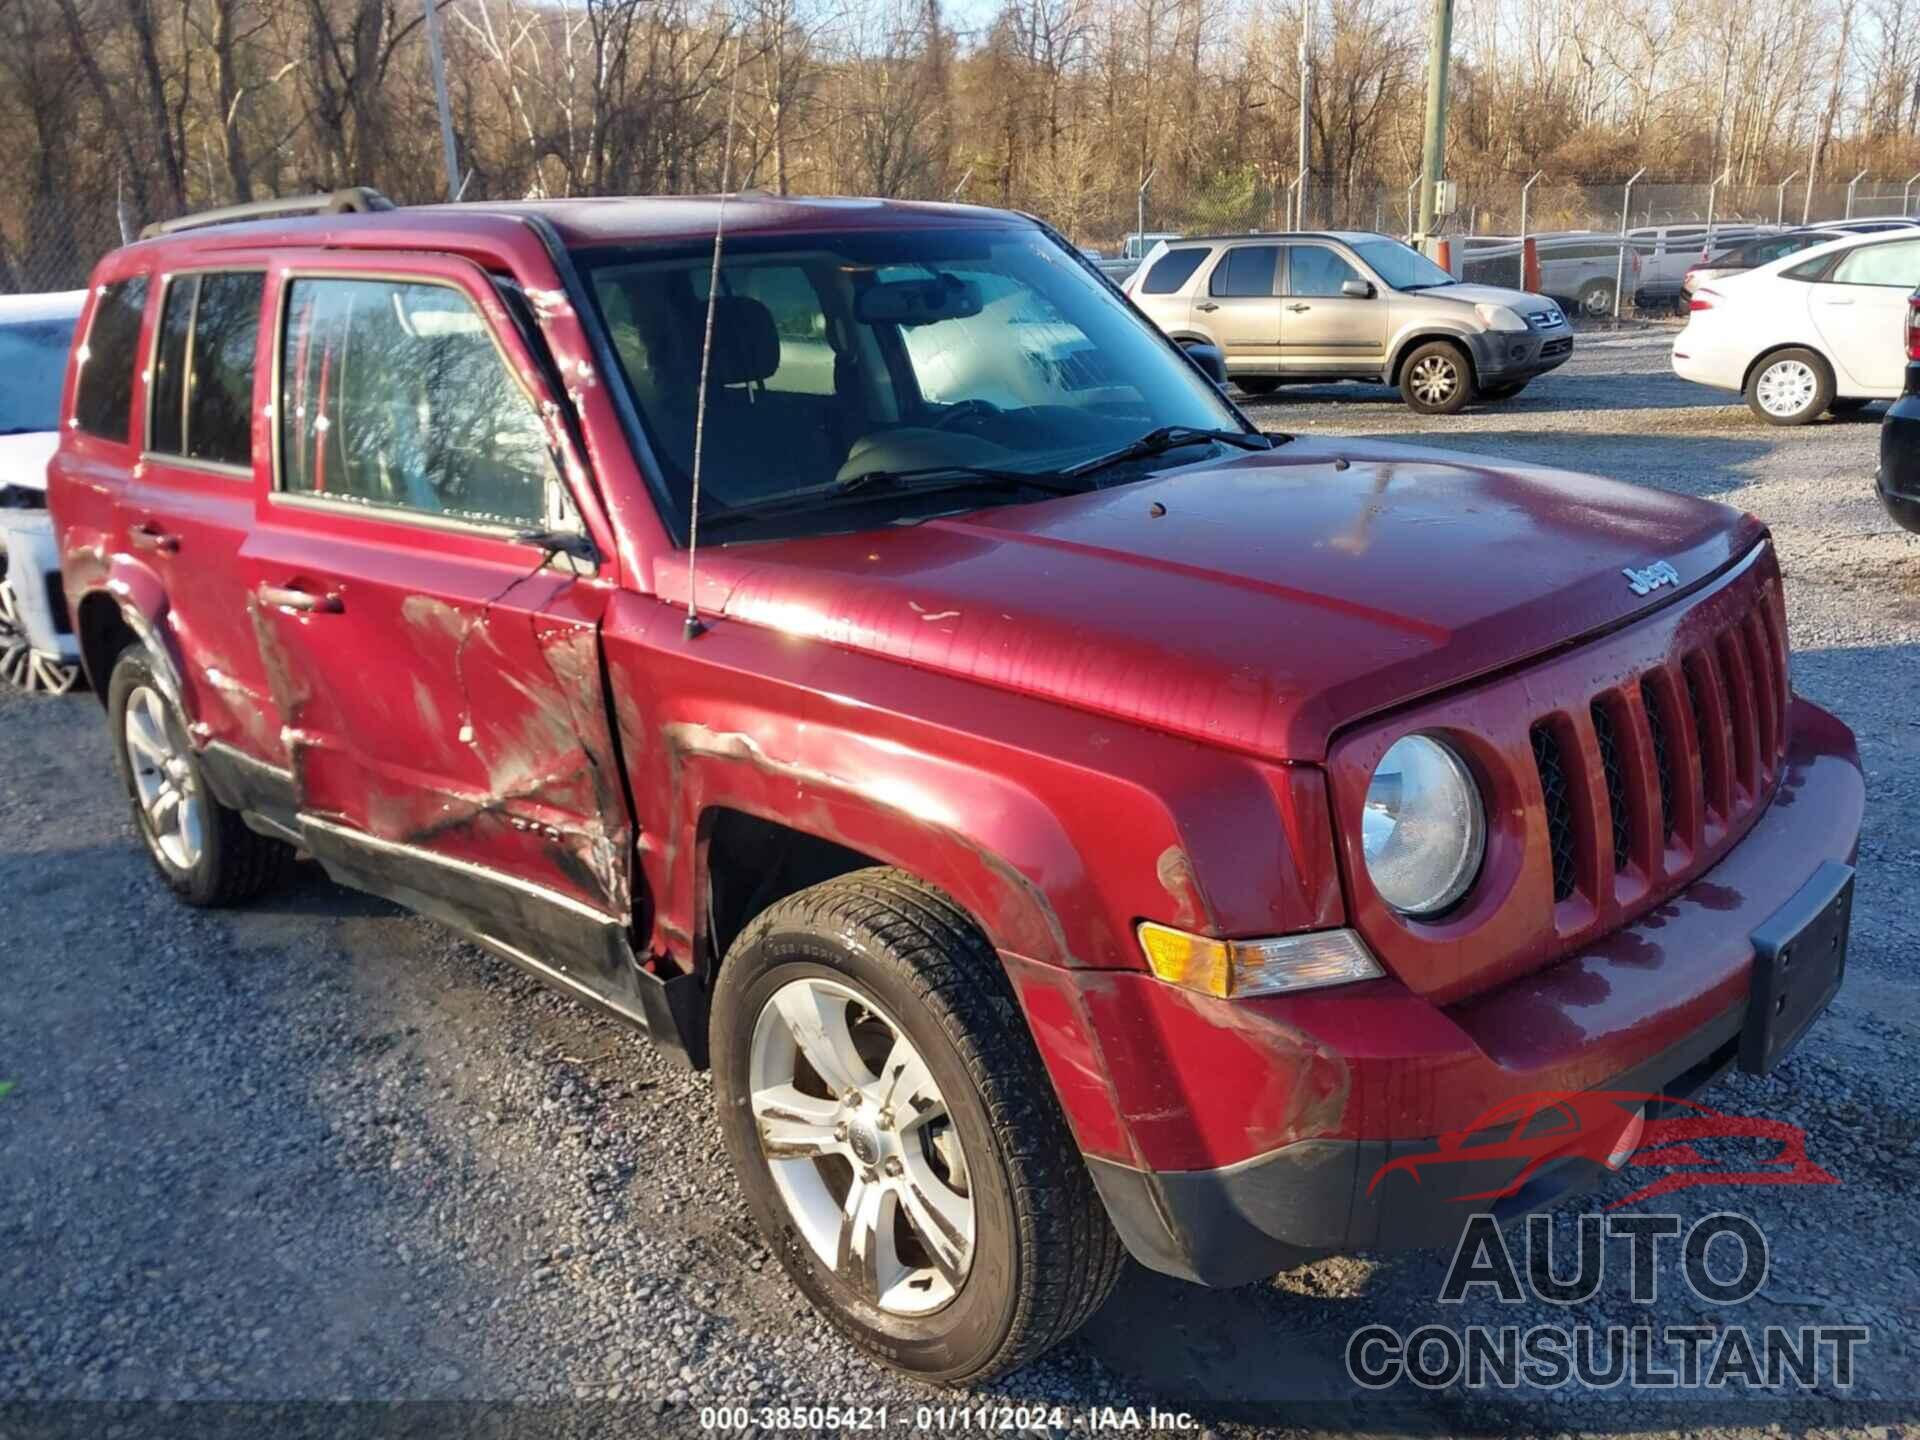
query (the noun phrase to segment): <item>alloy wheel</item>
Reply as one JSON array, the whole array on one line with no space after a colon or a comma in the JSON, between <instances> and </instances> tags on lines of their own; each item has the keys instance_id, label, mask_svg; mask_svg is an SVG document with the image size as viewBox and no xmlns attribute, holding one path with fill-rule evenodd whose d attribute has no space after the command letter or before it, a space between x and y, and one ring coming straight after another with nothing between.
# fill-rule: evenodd
<instances>
[{"instance_id":1,"label":"alloy wheel","mask_svg":"<svg viewBox=\"0 0 1920 1440\"><path fill-rule=\"evenodd\" d=\"M22 690L63 694L73 689L78 677L78 667L50 659L33 649L15 596L5 573L4 555L0 555L0 681Z\"/></svg>"},{"instance_id":2,"label":"alloy wheel","mask_svg":"<svg viewBox=\"0 0 1920 1440\"><path fill-rule=\"evenodd\" d=\"M1424 404L1435 405L1442 403L1452 395L1459 383L1456 364L1436 355L1431 355L1419 361L1414 367L1411 378L1411 387L1416 395Z\"/></svg>"},{"instance_id":3,"label":"alloy wheel","mask_svg":"<svg viewBox=\"0 0 1920 1440\"><path fill-rule=\"evenodd\" d=\"M1810 366L1799 360L1782 360L1769 365L1759 376L1754 387L1759 406L1769 415L1787 417L1799 414L1813 402L1818 389L1818 378Z\"/></svg>"},{"instance_id":4,"label":"alloy wheel","mask_svg":"<svg viewBox=\"0 0 1920 1440\"><path fill-rule=\"evenodd\" d=\"M817 1258L868 1301L889 1315L926 1315L950 1303L966 1280L975 1249L976 1214L965 1156L945 1101L925 1061L900 1025L871 998L840 982L810 976L784 985L770 997L755 1022L748 1071L750 1103L768 1168L793 1223Z\"/></svg>"},{"instance_id":5,"label":"alloy wheel","mask_svg":"<svg viewBox=\"0 0 1920 1440\"><path fill-rule=\"evenodd\" d=\"M126 753L138 799L147 822L148 839L160 856L177 871L191 871L198 862L205 846L206 807L187 755L186 742L171 718L166 702L155 690L145 685L135 688L128 697L125 710Z\"/></svg>"}]
</instances>

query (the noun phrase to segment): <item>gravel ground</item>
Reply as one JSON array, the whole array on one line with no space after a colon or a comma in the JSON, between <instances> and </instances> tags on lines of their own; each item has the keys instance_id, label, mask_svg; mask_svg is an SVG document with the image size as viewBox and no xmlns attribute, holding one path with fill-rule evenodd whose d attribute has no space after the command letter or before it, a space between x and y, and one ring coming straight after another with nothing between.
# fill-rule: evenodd
<instances>
[{"instance_id":1,"label":"gravel ground","mask_svg":"<svg viewBox=\"0 0 1920 1440\"><path fill-rule=\"evenodd\" d=\"M0 698L0 894L6 901L6 994L0 1017L0 1135L0 1437L65 1423L91 1435L159 1412L44 1406L47 1401L568 1401L532 1411L543 1434L694 1430L703 1404L889 1403L896 1428L922 1403L1061 1406L1058 1428L1086 1429L1089 1407L1158 1405L1225 1433L1278 1426L1328 1433L1410 1426L1500 1432L1757 1431L1795 1417L1752 1401L1714 1404L1692 1417L1618 1391L1558 1391L1525 1405L1452 1392L1413 1397L1418 1409L1355 1411L1342 1361L1347 1336L1366 1323L1566 1322L1549 1307L1440 1306L1444 1255L1329 1260L1235 1292L1207 1292L1134 1269L1079 1342L972 1396L927 1392L862 1359L813 1316L759 1242L725 1160L707 1079L671 1069L639 1040L427 923L306 874L291 891L244 913L192 913L173 903L137 852L93 699ZM1671 1202L1686 1216L1733 1207L1758 1219L1773 1242L1767 1287L1730 1322L1862 1323L1873 1331L1853 1393L1818 1417L1828 1433L1881 1434L1920 1414L1920 1254L1916 988L1909 897L1920 880L1920 542L1889 527L1870 493L1878 414L1783 431L1670 376L1658 332L1583 342L1573 362L1508 404L1425 425L1379 388L1296 389L1252 409L1269 428L1398 438L1605 474L1729 501L1771 521L1786 568L1797 686L1859 731L1871 790L1849 977L1837 1003L1775 1079L1728 1078L1708 1097L1721 1108L1799 1123L1839 1187L1693 1192ZM1668 1325L1716 1318L1672 1276L1654 1306L1636 1306L1615 1272L1583 1319ZM169 1433L291 1431L300 1414L336 1434L353 1411L263 1411L173 1410ZM473 1429L481 1412L430 1411L429 1434ZM1555 1216L1563 1236L1589 1200Z\"/></svg>"}]
</instances>

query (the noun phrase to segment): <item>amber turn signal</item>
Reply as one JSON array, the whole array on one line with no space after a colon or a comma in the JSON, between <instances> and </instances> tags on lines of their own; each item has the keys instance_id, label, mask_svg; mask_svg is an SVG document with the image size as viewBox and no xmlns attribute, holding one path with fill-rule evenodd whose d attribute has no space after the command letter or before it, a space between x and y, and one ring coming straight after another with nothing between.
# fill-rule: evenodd
<instances>
[{"instance_id":1,"label":"amber turn signal","mask_svg":"<svg viewBox=\"0 0 1920 1440\"><path fill-rule=\"evenodd\" d=\"M1257 940L1218 940L1143 921L1138 927L1138 937L1153 973L1161 980L1224 999L1303 990L1381 977L1384 972L1357 933L1344 929Z\"/></svg>"}]
</instances>

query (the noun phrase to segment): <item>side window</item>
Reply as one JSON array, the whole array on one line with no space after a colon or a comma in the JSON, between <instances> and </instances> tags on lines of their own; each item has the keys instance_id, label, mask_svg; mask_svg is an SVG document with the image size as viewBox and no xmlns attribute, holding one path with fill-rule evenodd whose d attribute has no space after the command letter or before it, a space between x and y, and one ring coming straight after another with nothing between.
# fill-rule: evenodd
<instances>
[{"instance_id":1,"label":"side window","mask_svg":"<svg viewBox=\"0 0 1920 1440\"><path fill-rule=\"evenodd\" d=\"M1203 247L1191 247L1170 250L1155 263L1142 282L1141 294L1172 294L1183 288L1210 251Z\"/></svg>"},{"instance_id":2,"label":"side window","mask_svg":"<svg viewBox=\"0 0 1920 1440\"><path fill-rule=\"evenodd\" d=\"M185 452L190 458L245 466L251 463L255 350L265 278L261 273L237 272L202 276L190 351Z\"/></svg>"},{"instance_id":3,"label":"side window","mask_svg":"<svg viewBox=\"0 0 1920 1440\"><path fill-rule=\"evenodd\" d=\"M80 368L73 416L79 430L123 444L131 438L131 402L138 357L138 340L147 294L147 278L142 276L102 286L87 338L76 357Z\"/></svg>"},{"instance_id":4,"label":"side window","mask_svg":"<svg viewBox=\"0 0 1920 1440\"><path fill-rule=\"evenodd\" d=\"M184 454L185 383L188 345L199 276L186 275L167 282L154 369L149 392L151 414L148 449L165 454Z\"/></svg>"},{"instance_id":5,"label":"side window","mask_svg":"<svg viewBox=\"0 0 1920 1440\"><path fill-rule=\"evenodd\" d=\"M245 467L252 462L252 410L255 358L264 276L256 271L180 276L169 283L162 313L152 384L149 447L153 452Z\"/></svg>"},{"instance_id":6,"label":"side window","mask_svg":"<svg viewBox=\"0 0 1920 1440\"><path fill-rule=\"evenodd\" d=\"M1295 296L1310 297L1336 297L1341 295L1341 284L1350 279L1360 279L1358 272L1342 257L1327 247L1316 245L1294 245L1290 252L1288 293Z\"/></svg>"},{"instance_id":7,"label":"side window","mask_svg":"<svg viewBox=\"0 0 1920 1440\"><path fill-rule=\"evenodd\" d=\"M1896 287L1910 291L1920 286L1920 240L1898 240L1865 245L1844 255L1830 277L1831 283L1870 286Z\"/></svg>"},{"instance_id":8,"label":"side window","mask_svg":"<svg viewBox=\"0 0 1920 1440\"><path fill-rule=\"evenodd\" d=\"M553 470L545 434L532 402L503 362L483 318L463 293L432 283L299 277L289 283L280 362L280 487L293 494L320 495L375 507L509 526L546 524Z\"/></svg>"},{"instance_id":9,"label":"side window","mask_svg":"<svg viewBox=\"0 0 1920 1440\"><path fill-rule=\"evenodd\" d=\"M1274 282L1279 250L1276 246L1244 245L1230 249L1213 270L1209 284L1209 294L1219 297L1272 297L1275 293Z\"/></svg>"}]
</instances>

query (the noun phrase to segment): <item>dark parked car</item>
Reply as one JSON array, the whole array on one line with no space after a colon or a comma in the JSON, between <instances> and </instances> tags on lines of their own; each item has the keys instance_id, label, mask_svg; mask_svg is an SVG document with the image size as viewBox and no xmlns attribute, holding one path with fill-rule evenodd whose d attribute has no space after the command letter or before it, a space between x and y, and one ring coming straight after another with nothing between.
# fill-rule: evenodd
<instances>
[{"instance_id":1,"label":"dark parked car","mask_svg":"<svg viewBox=\"0 0 1920 1440\"><path fill-rule=\"evenodd\" d=\"M1059 237L1028 217L967 207L743 195L424 207L192 225L111 252L96 269L64 391L49 493L68 597L140 844L185 904L238 904L269 889L304 851L336 879L422 911L714 1073L713 1097L746 1203L796 1285L842 1330L893 1366L941 1382L1009 1370L1071 1335L1110 1293L1125 1254L1186 1280L1238 1284L1315 1254L1455 1241L1470 1212L1365 1179L1507 1099L1549 1088L1686 1092L1735 1063L1766 1070L1838 983L1865 787L1852 734L1792 689L1780 564L1757 518L1685 495L1392 443L1268 436Z\"/></svg>"},{"instance_id":2,"label":"dark parked car","mask_svg":"<svg viewBox=\"0 0 1920 1440\"><path fill-rule=\"evenodd\" d=\"M1903 392L1890 408L1882 422L1877 490L1888 513L1901 527L1920 534L1920 290L1910 297L1906 333L1907 359Z\"/></svg>"},{"instance_id":3,"label":"dark parked car","mask_svg":"<svg viewBox=\"0 0 1920 1440\"><path fill-rule=\"evenodd\" d=\"M1688 269L1683 280L1683 289L1690 296L1701 284L1763 265L1808 248L1840 238L1848 232L1810 228L1754 237L1725 249Z\"/></svg>"}]
</instances>

